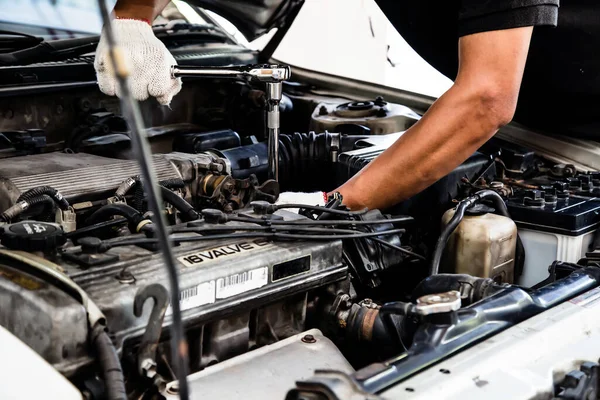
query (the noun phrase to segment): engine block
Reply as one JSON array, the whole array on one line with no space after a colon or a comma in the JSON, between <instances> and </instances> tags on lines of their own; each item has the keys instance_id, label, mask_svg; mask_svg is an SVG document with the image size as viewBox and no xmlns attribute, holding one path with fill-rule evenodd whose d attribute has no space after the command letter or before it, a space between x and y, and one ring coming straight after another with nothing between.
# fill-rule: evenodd
<instances>
[{"instance_id":1,"label":"engine block","mask_svg":"<svg viewBox=\"0 0 600 400\"><path fill-rule=\"evenodd\" d=\"M196 327L233 316L238 326L241 318L244 331L250 340L250 324L257 330L266 329L261 325L275 323L266 313L258 311L251 321L249 313L298 296L300 300L297 319L306 317L306 293L314 289L321 288L347 278L348 269L342 258L342 241L314 241L274 242L261 239L233 239L205 240L182 243L174 248L182 290L179 297L185 325L189 328ZM106 316L108 328L118 350L141 339L151 312L152 302L146 302L141 318L134 316L134 299L137 292L148 285L158 283L168 288L167 277L160 254L150 249L132 245L113 247L105 253L95 254L93 265L75 261L82 250L78 247L67 250L57 259L55 268L61 269L81 288ZM64 345L79 351L64 351L62 355L56 354L57 343L37 343L35 336L19 335L42 355L49 354L47 360L67 376L92 360L86 352L86 322L84 310L74 304L64 307L66 300L54 298L51 288L41 291L39 296L14 283L33 278L21 271L15 270L10 272L24 278L12 278L5 283L3 296L8 303L19 301L21 309L36 310L38 318L10 318L13 308L3 308L5 315L0 318L11 332L22 332L27 329L45 330L47 336L66 341ZM296 333L293 329L286 328L276 335L279 340ZM279 216L289 220L301 218L296 214L279 210ZM194 227L209 228L214 225L204 222L195 222ZM214 335L228 328L216 325L210 332ZM171 325L170 306L163 327ZM186 237L200 237L195 233L185 233ZM60 338L73 338L78 343L72 343ZM220 359L232 351L221 351ZM60 314L60 319L48 318ZM80 331L80 335L74 337L72 333ZM231 330L235 324L227 323ZM251 218L252 213L244 213Z\"/></svg>"}]
</instances>

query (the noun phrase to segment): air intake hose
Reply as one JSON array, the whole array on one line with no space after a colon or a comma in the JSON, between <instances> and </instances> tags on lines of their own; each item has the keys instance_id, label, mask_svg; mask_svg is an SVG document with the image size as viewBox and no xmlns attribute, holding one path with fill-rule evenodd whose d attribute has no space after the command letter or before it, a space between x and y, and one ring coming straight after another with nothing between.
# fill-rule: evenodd
<instances>
[{"instance_id":1,"label":"air intake hose","mask_svg":"<svg viewBox=\"0 0 600 400\"><path fill-rule=\"evenodd\" d=\"M304 133L284 134L280 135L280 183L284 184L283 190L309 190L314 187L323 190L323 177L320 173L324 165L331 163L335 153L339 153L354 150L356 142L369 136L353 136L330 133ZM260 180L266 179L268 168L268 149L266 143L259 143L221 151L211 150L218 156L230 161L232 176L237 179L246 179L252 174L256 175Z\"/></svg>"}]
</instances>

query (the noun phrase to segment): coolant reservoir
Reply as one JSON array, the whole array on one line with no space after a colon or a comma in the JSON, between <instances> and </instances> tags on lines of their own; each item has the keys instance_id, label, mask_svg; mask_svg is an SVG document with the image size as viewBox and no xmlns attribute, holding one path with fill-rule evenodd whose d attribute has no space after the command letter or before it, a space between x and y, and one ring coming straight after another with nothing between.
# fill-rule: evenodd
<instances>
[{"instance_id":1,"label":"coolant reservoir","mask_svg":"<svg viewBox=\"0 0 600 400\"><path fill-rule=\"evenodd\" d=\"M467 274L478 277L491 278L498 282L513 283L517 234L516 224L509 218L494 214L493 210L483 205L477 205L466 212L463 220L450 237L445 249L442 266L442 272L462 274ZM450 209L443 216L442 221L444 228L455 214L455 209Z\"/></svg>"}]
</instances>

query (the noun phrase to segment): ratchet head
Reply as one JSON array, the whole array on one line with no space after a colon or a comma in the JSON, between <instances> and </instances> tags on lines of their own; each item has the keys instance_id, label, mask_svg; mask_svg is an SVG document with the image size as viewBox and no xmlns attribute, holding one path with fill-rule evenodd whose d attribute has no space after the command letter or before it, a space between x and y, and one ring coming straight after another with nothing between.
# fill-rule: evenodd
<instances>
[{"instance_id":1,"label":"ratchet head","mask_svg":"<svg viewBox=\"0 0 600 400\"><path fill-rule=\"evenodd\" d=\"M253 78L259 81L269 83L273 83L282 82L289 79L291 76L291 70L289 66L275 65L255 65L257 66L252 66L248 74Z\"/></svg>"}]
</instances>

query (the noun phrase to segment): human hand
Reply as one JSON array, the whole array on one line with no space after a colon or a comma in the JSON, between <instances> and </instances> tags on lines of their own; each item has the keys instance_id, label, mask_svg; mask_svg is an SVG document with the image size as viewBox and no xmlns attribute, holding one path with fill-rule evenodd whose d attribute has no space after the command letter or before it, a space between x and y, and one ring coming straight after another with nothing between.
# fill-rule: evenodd
<instances>
[{"instance_id":1,"label":"human hand","mask_svg":"<svg viewBox=\"0 0 600 400\"><path fill-rule=\"evenodd\" d=\"M123 51L125 61L130 73L130 89L133 97L137 100L142 101L154 96L161 105L169 105L176 94L180 91L182 86L181 79L174 79L171 75L171 66L177 64L173 56L162 42L155 36L151 26L148 22L132 19L114 19L113 24L113 29L117 42ZM109 55L109 49L104 31L97 48L94 65L100 90L107 95L120 96L120 92Z\"/></svg>"}]
</instances>

